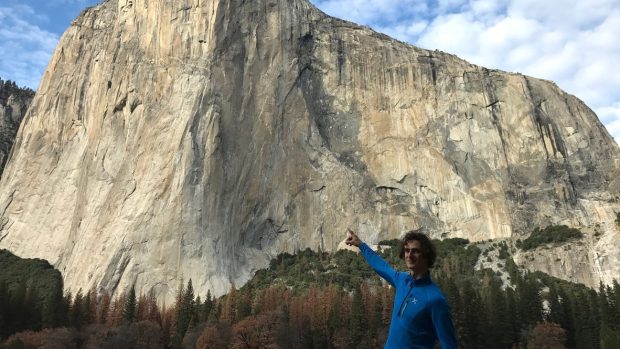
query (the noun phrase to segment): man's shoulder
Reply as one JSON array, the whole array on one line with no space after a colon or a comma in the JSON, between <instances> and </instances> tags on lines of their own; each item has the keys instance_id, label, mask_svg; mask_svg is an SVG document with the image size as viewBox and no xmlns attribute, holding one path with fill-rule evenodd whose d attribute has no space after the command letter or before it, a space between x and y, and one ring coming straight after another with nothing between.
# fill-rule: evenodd
<instances>
[{"instance_id":1,"label":"man's shoulder","mask_svg":"<svg viewBox=\"0 0 620 349\"><path fill-rule=\"evenodd\" d=\"M406 283L409 276L409 273L401 271L396 270L395 276L395 280L397 283L401 283L405 284Z\"/></svg>"},{"instance_id":2,"label":"man's shoulder","mask_svg":"<svg viewBox=\"0 0 620 349\"><path fill-rule=\"evenodd\" d=\"M444 294L438 285L433 282L427 286L427 291L428 299L430 303L442 303L442 302L447 304L447 300Z\"/></svg>"}]
</instances>

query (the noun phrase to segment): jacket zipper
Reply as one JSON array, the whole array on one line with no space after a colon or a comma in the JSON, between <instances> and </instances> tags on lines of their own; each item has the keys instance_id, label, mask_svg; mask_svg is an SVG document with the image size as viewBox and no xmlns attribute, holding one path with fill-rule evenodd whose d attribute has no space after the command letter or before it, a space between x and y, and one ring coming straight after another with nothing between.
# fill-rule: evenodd
<instances>
[{"instance_id":1,"label":"jacket zipper","mask_svg":"<svg viewBox=\"0 0 620 349\"><path fill-rule=\"evenodd\" d=\"M404 310L405 310L409 302L411 301L409 297L413 289L413 285L412 285L407 293L407 294L400 308L399 315L397 316L402 317L403 313L404 315Z\"/></svg>"},{"instance_id":2,"label":"jacket zipper","mask_svg":"<svg viewBox=\"0 0 620 349\"><path fill-rule=\"evenodd\" d=\"M401 308L401 310L399 316L399 317L403 317L402 316L404 313L407 306L410 302L409 298L408 300L407 298L404 302L404 304Z\"/></svg>"}]
</instances>

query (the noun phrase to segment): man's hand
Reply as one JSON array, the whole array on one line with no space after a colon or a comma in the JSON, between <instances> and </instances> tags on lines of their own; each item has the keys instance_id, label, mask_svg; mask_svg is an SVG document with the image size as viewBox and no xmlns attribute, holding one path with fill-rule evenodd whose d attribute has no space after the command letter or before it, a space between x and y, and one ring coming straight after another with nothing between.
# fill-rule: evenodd
<instances>
[{"instance_id":1,"label":"man's hand","mask_svg":"<svg viewBox=\"0 0 620 349\"><path fill-rule=\"evenodd\" d=\"M351 230L352 229L347 229L347 238L345 241L346 244L350 246L352 245L353 246L359 247L359 246L362 242L356 234L356 233Z\"/></svg>"}]
</instances>

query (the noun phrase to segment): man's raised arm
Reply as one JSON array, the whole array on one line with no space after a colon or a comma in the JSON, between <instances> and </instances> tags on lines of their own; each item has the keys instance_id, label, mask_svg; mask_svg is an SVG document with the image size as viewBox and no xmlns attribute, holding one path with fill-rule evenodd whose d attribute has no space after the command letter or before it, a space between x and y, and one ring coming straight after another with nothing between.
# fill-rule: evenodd
<instances>
[{"instance_id":1,"label":"man's raised arm","mask_svg":"<svg viewBox=\"0 0 620 349\"><path fill-rule=\"evenodd\" d=\"M360 240L356 233L349 229L348 229L345 243L350 246L354 246L358 247L362 255L370 266L383 278L393 286L395 286L397 272L382 258L366 244Z\"/></svg>"}]
</instances>

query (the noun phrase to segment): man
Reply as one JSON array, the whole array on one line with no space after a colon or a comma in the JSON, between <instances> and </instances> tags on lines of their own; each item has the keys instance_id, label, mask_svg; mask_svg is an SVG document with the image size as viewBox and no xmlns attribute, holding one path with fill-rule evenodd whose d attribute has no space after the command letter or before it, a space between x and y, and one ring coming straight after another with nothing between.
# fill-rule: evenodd
<instances>
[{"instance_id":1,"label":"man","mask_svg":"<svg viewBox=\"0 0 620 349\"><path fill-rule=\"evenodd\" d=\"M362 255L375 271L395 288L395 297L389 332L385 348L390 349L417 348L432 349L438 338L442 349L448 349L457 348L457 341L451 317L450 308L443 294L436 284L431 281L429 269L433 267L436 257L436 253L431 241L420 229L407 232L401 243L400 258L404 259L409 272L399 272L394 269L367 245L361 241L357 235L349 229L346 244L356 246L360 249Z\"/></svg>"}]
</instances>

